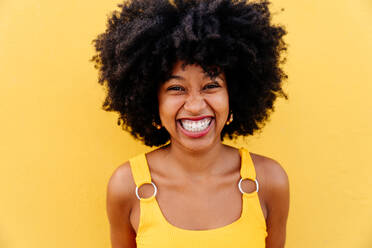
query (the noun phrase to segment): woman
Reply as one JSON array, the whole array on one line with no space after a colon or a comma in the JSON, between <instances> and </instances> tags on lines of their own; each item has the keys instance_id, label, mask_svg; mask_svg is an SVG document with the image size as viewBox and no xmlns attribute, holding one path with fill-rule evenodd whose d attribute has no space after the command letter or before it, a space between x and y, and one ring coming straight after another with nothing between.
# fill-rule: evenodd
<instances>
[{"instance_id":1,"label":"woman","mask_svg":"<svg viewBox=\"0 0 372 248\"><path fill-rule=\"evenodd\" d=\"M235 138L239 135L246 136L260 130L267 119L277 96L289 97L282 91L281 83L286 76L279 66L284 61L279 58L286 46L282 39L286 32L283 27L272 25L267 1L253 2L226 0L133 0L120 5L120 11L114 11L108 21L107 30L94 40L97 54L92 58L100 72L99 82L107 86L108 94L103 106L106 111L117 111L120 115L118 123L148 146L161 146L153 151L137 155L117 168L109 180L107 191L107 208L113 248L136 247L146 248L183 247L264 247L275 248L284 247L289 206L289 187L287 174L278 162L267 157L249 152L246 148L236 148L222 144L224 137Z\"/></svg>"}]
</instances>

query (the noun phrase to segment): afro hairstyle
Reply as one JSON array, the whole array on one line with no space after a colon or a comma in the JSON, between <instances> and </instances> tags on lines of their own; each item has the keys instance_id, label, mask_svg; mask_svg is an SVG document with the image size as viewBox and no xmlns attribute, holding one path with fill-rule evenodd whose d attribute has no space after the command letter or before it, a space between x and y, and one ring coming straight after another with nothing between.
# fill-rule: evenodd
<instances>
[{"instance_id":1,"label":"afro hairstyle","mask_svg":"<svg viewBox=\"0 0 372 248\"><path fill-rule=\"evenodd\" d=\"M158 87L170 77L174 64L180 60L187 64L197 64L207 73L212 76L224 71L227 84L230 110L234 115L234 122L224 127L221 133L221 142L226 135L231 139L241 136L253 135L256 130L261 130L274 108L273 104L278 95L288 100L288 97L282 88L282 81L288 77L280 66L286 61L281 55L288 48L282 37L287 33L283 26L272 24L268 1L216 0L128 0L118 5L119 9L110 13L105 31L97 36L93 41L96 52L91 59L99 73L99 83L107 87L107 94L102 107L106 111L114 111L120 113L117 124L148 146L159 146L167 143L170 139L169 133L162 127L159 131L152 123L160 123L157 94Z\"/></svg>"}]
</instances>

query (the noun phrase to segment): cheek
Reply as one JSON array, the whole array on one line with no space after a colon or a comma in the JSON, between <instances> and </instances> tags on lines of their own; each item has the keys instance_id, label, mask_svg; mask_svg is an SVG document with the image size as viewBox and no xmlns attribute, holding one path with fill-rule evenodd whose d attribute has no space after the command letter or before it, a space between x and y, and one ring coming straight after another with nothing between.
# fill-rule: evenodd
<instances>
[{"instance_id":1,"label":"cheek","mask_svg":"<svg viewBox=\"0 0 372 248\"><path fill-rule=\"evenodd\" d=\"M171 96L167 97L159 98L159 112L160 118L163 124L164 125L168 126L170 121L173 123L176 117L178 111L181 107L182 105L182 101L181 97L178 97Z\"/></svg>"},{"instance_id":2,"label":"cheek","mask_svg":"<svg viewBox=\"0 0 372 248\"><path fill-rule=\"evenodd\" d=\"M221 105L223 105L225 110L228 112L229 110L229 97L227 91L222 94L220 102L221 102Z\"/></svg>"},{"instance_id":3,"label":"cheek","mask_svg":"<svg viewBox=\"0 0 372 248\"><path fill-rule=\"evenodd\" d=\"M222 92L219 94L214 96L209 99L209 103L216 115L217 129L222 129L225 125L226 120L227 120L229 112L229 100L227 92Z\"/></svg>"},{"instance_id":4,"label":"cheek","mask_svg":"<svg viewBox=\"0 0 372 248\"><path fill-rule=\"evenodd\" d=\"M222 92L216 95L215 95L209 99L209 101L211 105L214 109L220 116L221 117L227 116L229 111L229 100L227 92Z\"/></svg>"}]
</instances>

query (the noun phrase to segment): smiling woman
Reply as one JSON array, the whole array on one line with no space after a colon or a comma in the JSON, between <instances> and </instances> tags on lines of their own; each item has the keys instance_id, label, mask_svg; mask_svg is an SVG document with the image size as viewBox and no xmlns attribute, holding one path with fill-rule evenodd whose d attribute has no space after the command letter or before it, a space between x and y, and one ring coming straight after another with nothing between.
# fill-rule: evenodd
<instances>
[{"instance_id":1,"label":"smiling woman","mask_svg":"<svg viewBox=\"0 0 372 248\"><path fill-rule=\"evenodd\" d=\"M289 206L289 186L287 174L275 160L250 152L245 148L236 148L222 144L224 138L251 135L262 128L270 112L274 110L273 104L278 95L287 98L280 85L287 75L281 70L281 52L287 48L282 38L286 33L283 27L272 24L267 1L195 0L176 0L172 2L165 0L132 0L119 5L121 11L114 11L108 21L107 30L94 40L97 54L92 58L100 72L99 82L107 86L108 94L103 106L105 110L119 112L119 123L135 137L149 146L162 146L151 152L140 154L119 166L110 178L107 190L107 211L110 223L112 248L127 247L253 247L284 247L286 224Z\"/></svg>"},{"instance_id":2,"label":"smiling woman","mask_svg":"<svg viewBox=\"0 0 372 248\"><path fill-rule=\"evenodd\" d=\"M214 144L220 143L220 134L227 120L229 109L229 100L227 86L224 79L223 73L212 78L207 74L203 70L200 66L194 65L187 65L183 70L184 63L180 61L175 64L172 73L171 79L162 84L159 88L158 92L159 114L161 122L164 127L171 136L171 144L174 146L181 146L185 149L194 151L205 152Z\"/></svg>"}]
</instances>

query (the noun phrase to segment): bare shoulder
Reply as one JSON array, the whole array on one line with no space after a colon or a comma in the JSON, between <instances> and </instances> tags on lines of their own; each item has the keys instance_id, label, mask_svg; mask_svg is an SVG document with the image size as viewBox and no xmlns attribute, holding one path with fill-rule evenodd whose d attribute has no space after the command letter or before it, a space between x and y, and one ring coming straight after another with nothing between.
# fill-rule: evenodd
<instances>
[{"instance_id":1,"label":"bare shoulder","mask_svg":"<svg viewBox=\"0 0 372 248\"><path fill-rule=\"evenodd\" d=\"M117 201L130 202L134 199L135 191L135 185L131 170L129 161L126 161L126 162L117 167L113 172L110 178L109 179L107 186L107 193L109 197L110 195L110 199Z\"/></svg>"},{"instance_id":2,"label":"bare shoulder","mask_svg":"<svg viewBox=\"0 0 372 248\"><path fill-rule=\"evenodd\" d=\"M268 236L266 239L266 247L284 247L286 238L286 227L289 210L290 199L288 175L280 163L272 158L256 154L251 154L256 170L257 179L261 181L261 187L267 213L266 223L268 232Z\"/></svg>"},{"instance_id":3,"label":"bare shoulder","mask_svg":"<svg viewBox=\"0 0 372 248\"><path fill-rule=\"evenodd\" d=\"M126 247L135 247L135 234L130 221L130 213L134 204L135 186L132 176L129 162L125 162L125 163L116 168L110 178L107 187L106 203L107 215L109 221L111 242L113 248Z\"/></svg>"},{"instance_id":4,"label":"bare shoulder","mask_svg":"<svg viewBox=\"0 0 372 248\"><path fill-rule=\"evenodd\" d=\"M272 158L258 154L252 153L250 152L256 171L257 177L261 182L265 184L265 189L282 188L287 188L289 184L288 176L287 173L281 164L276 160Z\"/></svg>"},{"instance_id":5,"label":"bare shoulder","mask_svg":"<svg viewBox=\"0 0 372 248\"><path fill-rule=\"evenodd\" d=\"M261 193L263 196L267 211L267 217L266 221L268 236L266 239L266 247L284 247L286 238L286 227L289 210L289 203L290 199L289 188L289 182L287 173L279 162L271 158L256 154L250 153L256 169L257 180L261 180L262 189Z\"/></svg>"}]
</instances>

